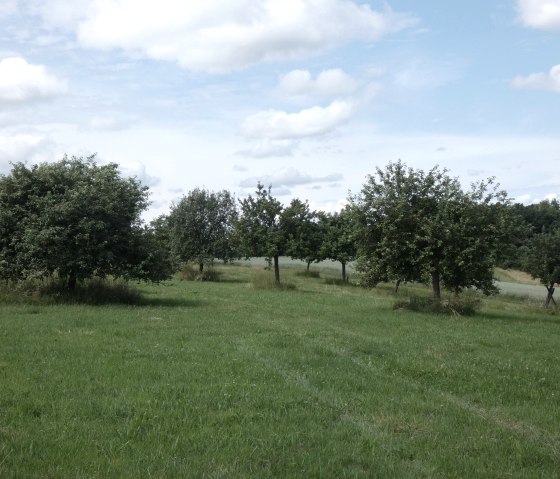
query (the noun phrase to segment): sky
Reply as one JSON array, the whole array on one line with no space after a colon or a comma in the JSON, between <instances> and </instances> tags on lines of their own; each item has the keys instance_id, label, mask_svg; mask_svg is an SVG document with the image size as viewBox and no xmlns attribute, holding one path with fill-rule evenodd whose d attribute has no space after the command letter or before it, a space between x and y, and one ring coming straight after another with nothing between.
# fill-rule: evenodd
<instances>
[{"instance_id":1,"label":"sky","mask_svg":"<svg viewBox=\"0 0 560 479\"><path fill-rule=\"evenodd\" d=\"M468 188L471 183L494 176L513 200L527 204L560 197L560 0L423 0L204 0L0 0L0 174L8 174L12 163L22 161L31 164L60 160L65 154L84 157L96 154L98 163L116 162L125 176L136 176L150 188L152 203L145 219L168 213L171 205L192 189L229 190L240 198L252 193L258 182L272 186L272 194L286 204L294 197L308 201L313 209L337 211L349 195L359 193L368 175L398 159L416 169L446 168Z\"/></svg>"}]
</instances>

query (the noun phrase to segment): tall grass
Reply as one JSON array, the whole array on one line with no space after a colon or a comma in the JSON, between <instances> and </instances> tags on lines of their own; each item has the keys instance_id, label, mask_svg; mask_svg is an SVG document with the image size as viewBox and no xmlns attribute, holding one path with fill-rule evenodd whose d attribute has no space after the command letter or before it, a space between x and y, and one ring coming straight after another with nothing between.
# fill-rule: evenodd
<instances>
[{"instance_id":1,"label":"tall grass","mask_svg":"<svg viewBox=\"0 0 560 479\"><path fill-rule=\"evenodd\" d=\"M34 302L45 304L70 304L74 303L95 305L108 304L142 304L142 295L138 289L124 280L108 278L94 278L78 282L74 291L69 291L66 282L53 278L47 278L16 282L0 282L0 302L11 304Z\"/></svg>"},{"instance_id":2,"label":"tall grass","mask_svg":"<svg viewBox=\"0 0 560 479\"><path fill-rule=\"evenodd\" d=\"M282 280L279 282L276 281L273 273L271 270L261 270L257 269L252 272L250 282L250 286L255 289L266 290L295 290L296 288L295 284L285 280Z\"/></svg>"}]
</instances>

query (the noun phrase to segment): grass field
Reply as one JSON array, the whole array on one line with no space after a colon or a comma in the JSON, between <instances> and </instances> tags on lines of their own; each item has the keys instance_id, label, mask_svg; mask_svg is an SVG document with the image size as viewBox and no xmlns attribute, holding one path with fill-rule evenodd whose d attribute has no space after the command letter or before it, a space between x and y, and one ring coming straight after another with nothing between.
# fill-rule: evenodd
<instances>
[{"instance_id":1,"label":"grass field","mask_svg":"<svg viewBox=\"0 0 560 479\"><path fill-rule=\"evenodd\" d=\"M254 275L266 274L261 267L233 266L220 268L220 283L174 281L157 286L140 285L142 305L49 304L36 299L0 305L0 478L190 477L199 478L333 477L456 478L560 478L560 316L545 313L535 302L508 297L485 300L481 311L474 317L437 316L394 310L389 286L370 290L332 284L326 271L319 277L302 277L294 267L280 272L292 290L256 289L249 284ZM409 295L411 286L404 286L398 295Z\"/></svg>"}]
</instances>

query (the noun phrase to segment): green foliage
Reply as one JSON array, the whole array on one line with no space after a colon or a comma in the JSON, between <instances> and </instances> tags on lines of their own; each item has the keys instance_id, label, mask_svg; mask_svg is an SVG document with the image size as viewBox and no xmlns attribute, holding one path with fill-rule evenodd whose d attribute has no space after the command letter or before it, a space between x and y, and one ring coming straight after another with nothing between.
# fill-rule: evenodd
<instances>
[{"instance_id":1,"label":"green foliage","mask_svg":"<svg viewBox=\"0 0 560 479\"><path fill-rule=\"evenodd\" d=\"M97 165L92 158L65 157L62 161L28 167L22 163L15 164L8 176L0 176L0 278L15 280L56 276L67 280L69 288L73 289L77 282L87 278L111 276L161 280L169 275L162 268L150 269L156 262L159 252L154 252L154 257L149 257L155 243L148 230L142 227L139 214L148 206L148 190L136 178L121 178L117 164Z\"/></svg>"},{"instance_id":2,"label":"green foliage","mask_svg":"<svg viewBox=\"0 0 560 479\"><path fill-rule=\"evenodd\" d=\"M541 283L545 286L548 292L545 304L548 307L553 300L554 285L560 284L560 230L549 233L543 233L536 235L530 240L525 265L525 270L534 278L539 279Z\"/></svg>"},{"instance_id":3,"label":"green foliage","mask_svg":"<svg viewBox=\"0 0 560 479\"><path fill-rule=\"evenodd\" d=\"M523 269L528 260L527 256L529 253L529 243L534 236L544 233L550 233L560 228L560 203L556 200L545 200L539 203L530 205L516 204L511 205L511 214L509 220L509 239L501 250L498 256L498 263L501 267L506 268Z\"/></svg>"},{"instance_id":4,"label":"green foliage","mask_svg":"<svg viewBox=\"0 0 560 479\"><path fill-rule=\"evenodd\" d=\"M401 162L389 164L384 171L378 167L375 175L369 175L360 196L353 199L353 205L359 227L357 237L360 257L356 268L363 273L363 283L374 285L381 281L395 280L425 282L432 281L434 297L439 300L441 282L447 289L457 293L466 288L475 287L487 294L497 293L493 280L493 273L497 252L507 237L508 223L508 212L505 192L497 191L492 179L472 186L470 191L464 192L458 180L447 175L447 170L440 171L436 166L427 173L407 167Z\"/></svg>"},{"instance_id":5,"label":"green foliage","mask_svg":"<svg viewBox=\"0 0 560 479\"><path fill-rule=\"evenodd\" d=\"M519 204L511 205L514 211L529 227L530 236L543 233L549 233L560 228L560 203L555 199L552 200L544 200L536 204L527 205Z\"/></svg>"},{"instance_id":6,"label":"green foliage","mask_svg":"<svg viewBox=\"0 0 560 479\"><path fill-rule=\"evenodd\" d=\"M319 223L319 213L310 211L308 202L303 202L298 199L293 199L289 205L283 211L281 217L281 225L287 241L285 254L289 256L293 259L298 259L306 262L309 268L310 263L319 261L323 259L320 255L320 251L322 240L322 233Z\"/></svg>"},{"instance_id":7,"label":"green foliage","mask_svg":"<svg viewBox=\"0 0 560 479\"><path fill-rule=\"evenodd\" d=\"M310 263L320 260L321 231L319 227L317 213L310 211L308 203L294 198L285 209L278 200L271 195L271 188L266 189L259 183L254 197L250 195L245 199L241 201L241 214L237 229L242 251L246 257L264 256L269 259L269 264L274 263L275 282L280 283L279 266L279 256L284 255L289 256L293 259L300 259L306 262L309 268Z\"/></svg>"},{"instance_id":8,"label":"green foliage","mask_svg":"<svg viewBox=\"0 0 560 479\"><path fill-rule=\"evenodd\" d=\"M560 283L560 230L550 233L543 233L534 236L530 242L526 263L526 270L532 277L540 280L542 284L552 286Z\"/></svg>"},{"instance_id":9,"label":"green foliage","mask_svg":"<svg viewBox=\"0 0 560 479\"><path fill-rule=\"evenodd\" d=\"M271 188L266 189L260 182L254 196L250 195L246 198L240 201L241 213L238 225L238 231L240 238L242 251L246 258L257 256L272 258L281 255L285 249L286 239L280 224L283 208L280 202L271 195Z\"/></svg>"},{"instance_id":10,"label":"green foliage","mask_svg":"<svg viewBox=\"0 0 560 479\"><path fill-rule=\"evenodd\" d=\"M274 259L275 281L280 283L278 257L285 252L287 245L287 236L281 221L283 210L282 204L271 195L271 186L267 189L259 182L254 197L251 195L240 201L241 213L237 226L237 234L239 239L241 251L246 258L260 256Z\"/></svg>"},{"instance_id":11,"label":"green foliage","mask_svg":"<svg viewBox=\"0 0 560 479\"><path fill-rule=\"evenodd\" d=\"M226 262L235 259L237 255L234 240L234 229L237 218L237 211L234 197L226 190L218 192L213 192L197 188L191 191L176 204L172 206L167 222L169 230L169 243L174 256L182 262L193 262L199 265L202 271L204 265L213 263L214 259L219 259Z\"/></svg>"},{"instance_id":12,"label":"green foliage","mask_svg":"<svg viewBox=\"0 0 560 479\"><path fill-rule=\"evenodd\" d=\"M342 279L346 281L346 265L356 259L357 254L355 233L356 224L354 212L350 207L346 207L338 213L324 215L321 220L321 234L322 238L320 259L329 259L340 262L342 266Z\"/></svg>"}]
</instances>

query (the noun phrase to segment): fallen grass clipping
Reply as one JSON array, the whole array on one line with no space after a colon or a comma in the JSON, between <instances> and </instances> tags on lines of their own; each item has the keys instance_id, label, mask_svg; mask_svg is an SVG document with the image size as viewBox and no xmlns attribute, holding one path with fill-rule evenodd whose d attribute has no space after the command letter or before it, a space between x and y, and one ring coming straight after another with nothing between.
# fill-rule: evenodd
<instances>
[{"instance_id":1,"label":"fallen grass clipping","mask_svg":"<svg viewBox=\"0 0 560 479\"><path fill-rule=\"evenodd\" d=\"M392 285L371 290L325 283L325 272L318 278L297 275L295 270L283 269L281 279L295 287L290 289L248 287L261 272L252 267L220 266L221 282L173 281L159 285L135 285L142 303L61 303L30 297L18 302L4 302L0 310L0 478L229 477L258 478L349 477L503 477L526 478L559 477L560 454L560 318L514 298L483 299L475 316L450 316L393 309ZM429 290L407 285L398 295L429 295Z\"/></svg>"}]
</instances>

